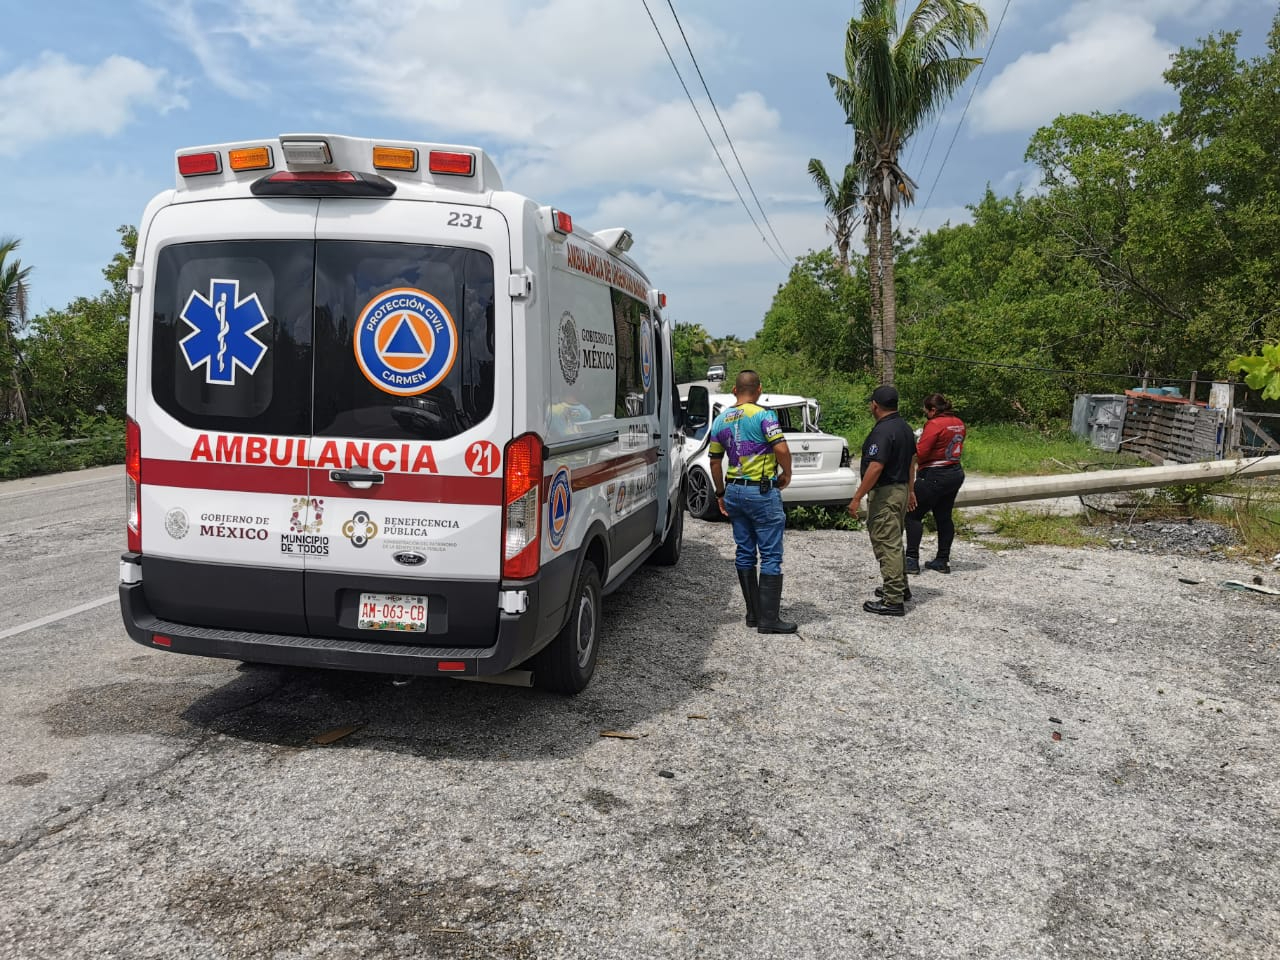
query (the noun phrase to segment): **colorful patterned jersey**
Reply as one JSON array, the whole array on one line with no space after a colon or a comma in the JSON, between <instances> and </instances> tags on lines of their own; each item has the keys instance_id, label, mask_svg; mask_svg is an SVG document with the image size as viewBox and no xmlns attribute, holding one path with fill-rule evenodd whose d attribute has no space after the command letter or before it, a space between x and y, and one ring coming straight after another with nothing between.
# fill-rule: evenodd
<instances>
[{"instance_id":1,"label":"colorful patterned jersey","mask_svg":"<svg viewBox=\"0 0 1280 960\"><path fill-rule=\"evenodd\" d=\"M777 461L771 449L785 438L774 412L751 403L726 408L716 419L712 427L709 454L714 460L728 455L729 466L725 477L755 480L774 477L777 471Z\"/></svg>"}]
</instances>

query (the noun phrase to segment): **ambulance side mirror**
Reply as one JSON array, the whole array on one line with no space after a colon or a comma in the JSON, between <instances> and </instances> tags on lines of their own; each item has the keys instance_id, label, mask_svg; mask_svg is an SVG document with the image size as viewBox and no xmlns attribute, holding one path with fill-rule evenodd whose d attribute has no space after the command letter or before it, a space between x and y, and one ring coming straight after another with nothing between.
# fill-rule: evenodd
<instances>
[{"instance_id":1,"label":"ambulance side mirror","mask_svg":"<svg viewBox=\"0 0 1280 960\"><path fill-rule=\"evenodd\" d=\"M687 436L701 439L710 424L710 406L709 393L705 387L697 386L691 386L683 409L681 426Z\"/></svg>"}]
</instances>

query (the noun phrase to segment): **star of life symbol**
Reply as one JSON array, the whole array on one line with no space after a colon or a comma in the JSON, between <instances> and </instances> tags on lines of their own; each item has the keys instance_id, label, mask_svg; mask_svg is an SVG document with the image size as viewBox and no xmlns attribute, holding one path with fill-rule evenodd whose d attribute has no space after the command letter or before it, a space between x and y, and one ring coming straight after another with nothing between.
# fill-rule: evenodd
<instances>
[{"instance_id":1,"label":"star of life symbol","mask_svg":"<svg viewBox=\"0 0 1280 960\"><path fill-rule=\"evenodd\" d=\"M179 316L193 329L179 344L190 370L197 371L200 366L205 366L206 383L220 385L234 385L236 366L252 376L267 352L267 347L253 333L269 322L255 292L240 300L238 279L211 279L208 300L194 289Z\"/></svg>"}]
</instances>

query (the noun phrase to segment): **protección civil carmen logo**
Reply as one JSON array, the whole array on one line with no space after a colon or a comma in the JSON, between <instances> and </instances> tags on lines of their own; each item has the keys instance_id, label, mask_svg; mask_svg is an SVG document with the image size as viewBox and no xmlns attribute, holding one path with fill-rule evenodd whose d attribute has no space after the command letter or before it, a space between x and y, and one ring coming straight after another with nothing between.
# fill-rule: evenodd
<instances>
[{"instance_id":1,"label":"protecci\u00f3n civil carmen logo","mask_svg":"<svg viewBox=\"0 0 1280 960\"><path fill-rule=\"evenodd\" d=\"M354 339L355 358L362 373L373 386L386 393L399 396L411 396L428 392L444 380L453 368L457 355L459 338L453 318L440 301L424 291L413 288L397 288L383 292L369 302L361 312Z\"/></svg>"}]
</instances>

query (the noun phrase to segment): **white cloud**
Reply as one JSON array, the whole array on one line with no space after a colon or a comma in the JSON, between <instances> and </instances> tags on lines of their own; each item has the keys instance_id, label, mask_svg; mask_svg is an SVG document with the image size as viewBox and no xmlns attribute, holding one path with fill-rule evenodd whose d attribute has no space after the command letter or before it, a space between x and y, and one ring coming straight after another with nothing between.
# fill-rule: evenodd
<instances>
[{"instance_id":1,"label":"white cloud","mask_svg":"<svg viewBox=\"0 0 1280 960\"><path fill-rule=\"evenodd\" d=\"M482 4L443 0L404 0L399 4L360 0L152 0L179 40L190 48L215 84L232 95L248 98L262 93L243 76L286 65L281 87L301 78L332 91L335 115L348 111L415 125L423 139L467 137L499 149L505 181L532 195L624 185L686 192L737 203L732 190L670 68L642 6L583 0L543 0L535 6L519 0L495 0ZM811 196L804 172L808 155L779 148L781 119L760 93L716 91L724 121L763 203L776 196ZM692 17L684 25L705 68L728 40ZM706 100L699 106L734 176L739 175ZM663 4L651 4L668 41L678 55L679 36L673 23L662 19ZM680 58L689 84L697 83L688 61Z\"/></svg>"},{"instance_id":2,"label":"white cloud","mask_svg":"<svg viewBox=\"0 0 1280 960\"><path fill-rule=\"evenodd\" d=\"M1152 22L1175 20L1196 24L1220 24L1233 9L1249 2L1257 2L1261 0L1124 0L1123 13ZM1064 23L1074 26L1083 26L1097 18L1115 12L1120 5L1111 0L1080 0L1068 9L1063 18Z\"/></svg>"},{"instance_id":3,"label":"white cloud","mask_svg":"<svg viewBox=\"0 0 1280 960\"><path fill-rule=\"evenodd\" d=\"M1067 38L1043 52L1025 53L1003 70L975 97L972 112L975 128L986 132L1028 131L1049 122L1061 113L1106 111L1127 105L1140 95L1159 89L1163 84L1162 73L1168 67L1172 46L1157 38L1154 23L1131 13L1103 13L1068 33Z\"/></svg>"},{"instance_id":4,"label":"white cloud","mask_svg":"<svg viewBox=\"0 0 1280 960\"><path fill-rule=\"evenodd\" d=\"M656 286L672 294L671 313L679 321L700 322L715 335L735 334L746 339L758 331L775 290L786 279L790 266L778 263L737 205L717 204L689 197L674 197L661 192L622 191L603 198L594 209L582 211L579 219L591 229L625 225L637 238L632 253ZM795 256L831 245L824 228L824 217L818 204L810 204L807 209L771 212L770 218L788 252Z\"/></svg>"},{"instance_id":5,"label":"white cloud","mask_svg":"<svg viewBox=\"0 0 1280 960\"><path fill-rule=\"evenodd\" d=\"M359 117L361 133L477 143L493 151L507 186L546 202L565 204L578 223L591 229L625 225L636 235L635 256L659 287L672 292L675 316L746 337L758 329L772 294L791 266L777 262L744 212L671 70L642 4L576 0L492 0L481 4L450 0L195 0L151 0L177 37L191 48L215 83L233 96L253 96L240 78L275 73L270 95L287 98L291 85L306 81L310 103L318 90L334 104L328 117L310 118L322 126ZM805 172L812 147L787 140L781 115L758 91L715 88L722 118L787 254L828 245L821 206ZM734 41L690 16L684 25L705 72ZM701 92L664 3L650 4L692 90ZM699 97L698 104L735 178L739 173L707 102ZM745 185L740 186L762 230L768 230ZM390 120L396 133L367 129Z\"/></svg>"},{"instance_id":6,"label":"white cloud","mask_svg":"<svg viewBox=\"0 0 1280 960\"><path fill-rule=\"evenodd\" d=\"M147 108L163 112L187 105L167 72L121 56L110 56L94 67L78 64L57 53L45 52L33 64L20 66L0 77L0 129L6 132L0 140L0 154L16 155L36 143L85 134L114 135L131 122L139 109Z\"/></svg>"}]
</instances>

